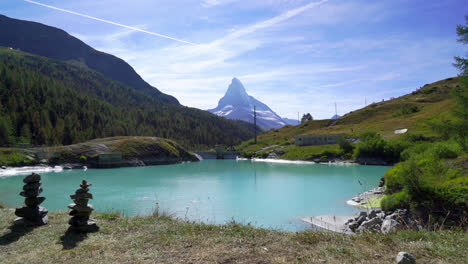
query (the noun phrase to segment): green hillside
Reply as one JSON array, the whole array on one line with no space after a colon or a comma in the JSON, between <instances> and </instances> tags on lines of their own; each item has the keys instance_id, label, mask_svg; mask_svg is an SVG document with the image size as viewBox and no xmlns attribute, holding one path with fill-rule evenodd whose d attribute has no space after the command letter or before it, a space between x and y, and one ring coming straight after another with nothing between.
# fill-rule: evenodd
<instances>
[{"instance_id":1,"label":"green hillside","mask_svg":"<svg viewBox=\"0 0 468 264\"><path fill-rule=\"evenodd\" d=\"M212 146L216 144L234 145L253 137L253 125L243 122L228 120L204 111L175 104L163 104L156 98L149 96L145 93L111 80L99 73L81 68L59 61L0 47L0 123L1 145L9 145L20 142L27 142L40 145L66 145L96 138L119 136L152 136L172 139L186 147Z\"/></svg>"},{"instance_id":2,"label":"green hillside","mask_svg":"<svg viewBox=\"0 0 468 264\"><path fill-rule=\"evenodd\" d=\"M35 22L15 19L0 15L0 26L2 34L0 34L0 46L9 47L30 53L62 61L90 70L98 72L111 79L131 87L155 98L161 103L165 103L178 104L177 99L161 92L144 81L127 62L117 57L94 49L75 37L60 29Z\"/></svg>"},{"instance_id":3,"label":"green hillside","mask_svg":"<svg viewBox=\"0 0 468 264\"><path fill-rule=\"evenodd\" d=\"M343 133L351 137L356 137L365 132L370 131L374 131L380 134L385 138L399 139L404 135L394 134L394 130L408 128L408 133L415 134L424 134L425 137L436 137L438 133L430 128L430 122L440 119L445 119L449 120L453 118L451 111L455 106L455 101L450 95L451 88L460 87L460 81L459 77L454 77L439 81L431 84L427 84L411 93L391 100L371 104L363 108L348 113L337 120L314 120L295 126L289 125L276 130L271 130L263 134L258 137L258 144L254 145L252 140L243 143L239 148L245 151L259 151L263 148L271 145L290 146L294 144L294 136L312 134L338 134ZM306 148L321 148L315 147L304 147Z\"/></svg>"}]
</instances>

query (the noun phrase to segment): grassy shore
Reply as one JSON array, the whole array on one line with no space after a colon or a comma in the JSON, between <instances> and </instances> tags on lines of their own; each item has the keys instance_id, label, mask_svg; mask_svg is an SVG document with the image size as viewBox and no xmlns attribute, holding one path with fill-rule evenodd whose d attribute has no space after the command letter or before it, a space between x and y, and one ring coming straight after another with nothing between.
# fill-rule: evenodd
<instances>
[{"instance_id":1,"label":"grassy shore","mask_svg":"<svg viewBox=\"0 0 468 264\"><path fill-rule=\"evenodd\" d=\"M418 263L467 263L468 249L468 237L466 232L454 231L406 231L390 234L366 234L351 236L330 233L306 231L297 233L276 231L232 223L220 226L178 221L166 216L124 217L117 214L94 213L101 228L100 232L83 235L67 233L67 221L69 217L66 212L50 213L48 225L29 230L10 230L10 225L14 217L14 209L0 209L0 263L171 263L323 263L323 259L328 263L394 263L394 259L399 251L406 251L415 255Z\"/></svg>"}]
</instances>

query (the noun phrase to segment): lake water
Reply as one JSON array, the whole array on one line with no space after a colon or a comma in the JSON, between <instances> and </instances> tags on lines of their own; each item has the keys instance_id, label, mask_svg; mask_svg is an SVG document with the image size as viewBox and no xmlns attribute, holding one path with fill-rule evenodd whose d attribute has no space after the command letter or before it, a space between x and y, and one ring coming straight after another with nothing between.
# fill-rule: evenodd
<instances>
[{"instance_id":1,"label":"lake water","mask_svg":"<svg viewBox=\"0 0 468 264\"><path fill-rule=\"evenodd\" d=\"M255 162L248 160L205 160L200 162L161 166L109 169L72 170L59 172L41 173L45 199L43 205L51 211L67 210L67 205L73 201L69 197L78 187L83 178L92 183L90 191L95 197L90 201L98 212L118 211L130 216L151 214L156 207L179 218L210 223L221 224L233 220L246 224L292 231L305 228L297 218L328 214L344 215L356 213L357 209L347 205L346 201L359 193L377 186L380 178L390 168L385 166L372 166L321 164L292 164L261 162ZM24 198L18 195L23 185L23 176L0 177L0 202L10 206L21 206Z\"/></svg>"}]
</instances>

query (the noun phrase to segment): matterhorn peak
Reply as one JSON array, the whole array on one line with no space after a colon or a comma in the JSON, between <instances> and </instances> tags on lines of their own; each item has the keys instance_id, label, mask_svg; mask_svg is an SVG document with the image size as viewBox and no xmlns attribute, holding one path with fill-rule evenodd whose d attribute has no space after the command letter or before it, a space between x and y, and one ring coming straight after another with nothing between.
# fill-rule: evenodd
<instances>
[{"instance_id":1,"label":"matterhorn peak","mask_svg":"<svg viewBox=\"0 0 468 264\"><path fill-rule=\"evenodd\" d=\"M230 119L241 120L253 123L253 111L255 105L257 112L257 124L263 129L279 128L287 124L279 116L266 105L252 97L248 95L244 86L238 78L234 77L231 82L225 95L220 99L217 107L208 111L220 116L222 116Z\"/></svg>"}]
</instances>

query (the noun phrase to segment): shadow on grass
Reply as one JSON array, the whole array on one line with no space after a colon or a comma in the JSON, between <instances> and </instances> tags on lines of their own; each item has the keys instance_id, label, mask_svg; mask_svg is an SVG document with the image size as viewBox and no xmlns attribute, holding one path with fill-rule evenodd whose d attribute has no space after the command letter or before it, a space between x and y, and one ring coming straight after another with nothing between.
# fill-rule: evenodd
<instances>
[{"instance_id":1,"label":"shadow on grass","mask_svg":"<svg viewBox=\"0 0 468 264\"><path fill-rule=\"evenodd\" d=\"M81 232L75 231L71 226L60 239L61 239L61 244L63 245L63 249L72 249L76 247L78 243L86 239L87 237L87 233L85 232Z\"/></svg>"},{"instance_id":2,"label":"shadow on grass","mask_svg":"<svg viewBox=\"0 0 468 264\"><path fill-rule=\"evenodd\" d=\"M17 225L12 225L7 229L10 229L10 232L0 237L0 245L4 246L15 242L21 238L21 237L34 230L37 226L25 226L21 225L15 226Z\"/></svg>"}]
</instances>

